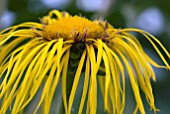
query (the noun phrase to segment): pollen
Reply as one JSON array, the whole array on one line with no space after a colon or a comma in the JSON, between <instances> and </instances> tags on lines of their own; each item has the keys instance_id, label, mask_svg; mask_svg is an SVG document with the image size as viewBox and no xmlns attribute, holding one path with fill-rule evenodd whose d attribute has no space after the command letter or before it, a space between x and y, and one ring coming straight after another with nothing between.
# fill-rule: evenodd
<instances>
[{"instance_id":1,"label":"pollen","mask_svg":"<svg viewBox=\"0 0 170 114\"><path fill-rule=\"evenodd\" d=\"M105 32L104 28L95 22L91 21L86 18L78 16L68 16L70 17L65 17L59 20L55 20L49 24L44 27L43 32L44 37L49 40L55 39L62 38L65 40L72 40L81 41L89 38L94 39L102 38Z\"/></svg>"}]
</instances>

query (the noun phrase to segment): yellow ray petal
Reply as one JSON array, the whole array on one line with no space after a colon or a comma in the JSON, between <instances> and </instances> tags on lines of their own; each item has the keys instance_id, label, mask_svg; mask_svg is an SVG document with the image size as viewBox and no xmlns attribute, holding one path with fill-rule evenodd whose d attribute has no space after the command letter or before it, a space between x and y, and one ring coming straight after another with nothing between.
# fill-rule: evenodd
<instances>
[{"instance_id":1,"label":"yellow ray petal","mask_svg":"<svg viewBox=\"0 0 170 114\"><path fill-rule=\"evenodd\" d=\"M108 96L109 88L111 77L110 72L110 68L109 64L108 57L107 57L105 52L103 52L103 59L106 71L105 80L105 90L104 94L105 92L104 99L104 104L105 110L109 112L110 111L109 107L109 103L108 99L109 101Z\"/></svg>"},{"instance_id":2,"label":"yellow ray petal","mask_svg":"<svg viewBox=\"0 0 170 114\"><path fill-rule=\"evenodd\" d=\"M67 83L66 82L67 78L67 74L68 64L70 54L70 50L68 50L65 55L65 58L62 59L65 59L65 62L62 73L62 92L64 105L65 111L66 113L68 108L67 107L68 104L66 103L68 103L67 98L66 94L67 95L66 91L66 87Z\"/></svg>"},{"instance_id":3,"label":"yellow ray petal","mask_svg":"<svg viewBox=\"0 0 170 114\"><path fill-rule=\"evenodd\" d=\"M86 54L86 50L84 50L84 51L81 58L76 72L74 80L72 87L71 93L70 94L68 106L68 110L67 114L70 114L71 112L71 110L74 99L75 94L79 80L79 79L81 75L81 73L83 66Z\"/></svg>"},{"instance_id":4,"label":"yellow ray petal","mask_svg":"<svg viewBox=\"0 0 170 114\"><path fill-rule=\"evenodd\" d=\"M58 66L56 75L54 77L53 82L51 86L51 88L47 97L46 96L46 101L49 101L47 102L46 103L45 108L43 108L43 112L44 114L48 114L49 113L52 100L52 99L54 95L55 90L57 86L61 72L63 68L63 64L65 63L64 59L61 60L61 63L58 64L58 60L59 62L62 56L62 54L62 50L58 51L60 50L58 50L57 55L59 54L60 55L61 55L61 56L56 56L57 57L58 57L55 62L56 65Z\"/></svg>"},{"instance_id":5,"label":"yellow ray petal","mask_svg":"<svg viewBox=\"0 0 170 114\"><path fill-rule=\"evenodd\" d=\"M138 107L141 113L144 114L145 114L145 111L143 105L142 100L140 96L138 85L135 79L135 76L132 69L127 60L124 56L119 50L120 49L116 49L117 53L119 54L123 61L127 69L127 73L128 72L131 84L134 94L135 99Z\"/></svg>"},{"instance_id":6,"label":"yellow ray petal","mask_svg":"<svg viewBox=\"0 0 170 114\"><path fill-rule=\"evenodd\" d=\"M87 92L89 83L89 79L90 73L89 75L90 71L90 63L89 56L88 54L86 61L86 67L84 79L84 84L82 96L79 108L78 114L82 114L83 109L84 105L84 104L86 97Z\"/></svg>"},{"instance_id":7,"label":"yellow ray petal","mask_svg":"<svg viewBox=\"0 0 170 114\"><path fill-rule=\"evenodd\" d=\"M158 54L161 58L164 63L167 67L169 70L170 68L170 66L167 62L164 57L155 44L151 39L153 39L163 50L168 57L169 58L170 58L170 54L169 53L159 40L157 39L152 35L147 32L146 32L142 30L130 28L126 28L128 29L123 29L120 31L128 32L132 32L132 31L141 33L143 35L147 38L154 48Z\"/></svg>"},{"instance_id":8,"label":"yellow ray petal","mask_svg":"<svg viewBox=\"0 0 170 114\"><path fill-rule=\"evenodd\" d=\"M88 104L90 109L89 112L90 110L89 114L94 114L96 113L97 105L97 96L96 98L97 94L97 82L96 77L98 69L95 68L97 68L96 66L97 62L96 64L96 59L94 49L92 45L86 45L86 46L90 60L91 66L91 76L90 80L91 80L89 87L90 88L89 91L89 96L88 94L89 100L88 98L89 102L89 104Z\"/></svg>"}]
</instances>

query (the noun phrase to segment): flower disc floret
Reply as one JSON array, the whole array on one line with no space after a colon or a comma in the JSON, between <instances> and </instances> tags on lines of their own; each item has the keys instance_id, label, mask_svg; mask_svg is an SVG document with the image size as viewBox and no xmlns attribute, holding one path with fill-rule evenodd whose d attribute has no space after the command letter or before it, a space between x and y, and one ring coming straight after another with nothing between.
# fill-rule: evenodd
<instances>
[{"instance_id":1,"label":"flower disc floret","mask_svg":"<svg viewBox=\"0 0 170 114\"><path fill-rule=\"evenodd\" d=\"M89 38L97 39L98 38L102 38L105 32L105 31L98 23L94 22L91 21L86 18L78 16L68 16L70 17L65 17L59 20L55 20L51 23L49 25L45 26L43 30L44 36L46 38L50 40L50 39L54 39L63 38L65 40L76 40L80 41L84 39L84 38L88 39Z\"/></svg>"}]
</instances>

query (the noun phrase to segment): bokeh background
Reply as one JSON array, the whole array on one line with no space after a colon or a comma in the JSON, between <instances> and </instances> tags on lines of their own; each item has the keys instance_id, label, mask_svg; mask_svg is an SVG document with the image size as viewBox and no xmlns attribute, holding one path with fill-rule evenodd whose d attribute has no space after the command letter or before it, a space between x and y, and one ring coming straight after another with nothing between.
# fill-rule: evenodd
<instances>
[{"instance_id":1,"label":"bokeh background","mask_svg":"<svg viewBox=\"0 0 170 114\"><path fill-rule=\"evenodd\" d=\"M4 29L10 26L18 24L24 22L29 21L39 22L39 18L46 14L52 9L57 9L61 11L67 11L73 15L81 15L93 20L102 18L112 24L116 28L134 27L137 28L142 29L149 32L158 38L163 44L167 49L170 53L170 0L0 0L0 30ZM154 68L156 73L157 79L156 83L152 81L153 91L155 98L155 102L157 107L161 110L158 114L170 114L170 71L166 71L165 69L158 69ZM132 114L135 107L135 103L130 85L131 84L127 83L126 90L126 101L125 114ZM162 63L157 54L154 50L149 44L146 39L139 35L135 34L143 46L145 51L156 61L160 64ZM104 114L102 98L99 94L99 101L98 114ZM146 114L153 114L153 112L149 110L149 107L144 98L144 104L146 108ZM71 112L76 113L76 108ZM167 59L170 64L170 61L167 57ZM127 78L127 82L130 80ZM75 102L75 108L76 104Z\"/></svg>"}]
</instances>

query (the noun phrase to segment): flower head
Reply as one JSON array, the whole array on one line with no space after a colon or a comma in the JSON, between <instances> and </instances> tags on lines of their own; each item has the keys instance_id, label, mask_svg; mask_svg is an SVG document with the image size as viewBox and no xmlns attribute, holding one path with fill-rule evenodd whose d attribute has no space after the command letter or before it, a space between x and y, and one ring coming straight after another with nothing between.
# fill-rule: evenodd
<instances>
[{"instance_id":1,"label":"flower head","mask_svg":"<svg viewBox=\"0 0 170 114\"><path fill-rule=\"evenodd\" d=\"M159 110L155 107L150 78L156 80L152 66L163 68L170 69L169 64L157 47L156 44L160 46L169 60L170 54L156 38L150 34L142 30L131 28L121 29L117 29L111 26L107 21L99 20L91 21L86 18L78 16L72 16L65 12L60 12L56 10L53 10L46 16L41 19L41 23L27 22L8 28L0 32L0 76L1 80L0 87L0 98L1 102L0 113L3 114L10 110L12 114L21 113L29 104L33 99L40 88L43 87L41 96L34 112L36 113L40 106L46 107L42 109L44 114L49 113L53 97L60 77L62 81L62 96L64 105L65 113L70 114L73 103L75 99L75 95L79 81L80 76L84 76L84 86L82 92L82 96L79 108L78 113L81 114L85 106L85 101L87 100L86 112L90 114L95 114L97 109L97 83L99 83L103 96L105 112L116 114L122 114L125 106L125 69L127 70L136 103L136 107L134 113L140 112L144 114L145 110L143 104L140 94L141 90L143 92L150 107L155 112ZM136 32L140 33L150 42L166 66L159 65L150 58L144 51L138 40L131 34L128 32ZM69 76L73 76L73 81L69 95L66 90L67 86L67 80Z\"/></svg>"}]
</instances>

